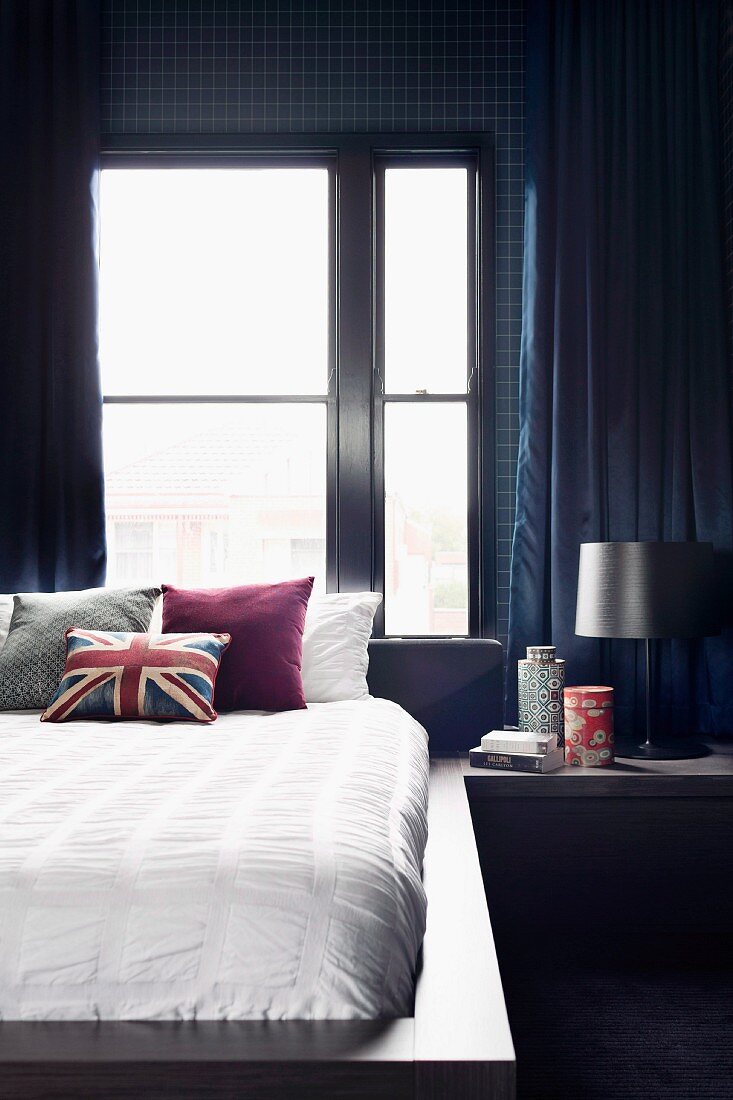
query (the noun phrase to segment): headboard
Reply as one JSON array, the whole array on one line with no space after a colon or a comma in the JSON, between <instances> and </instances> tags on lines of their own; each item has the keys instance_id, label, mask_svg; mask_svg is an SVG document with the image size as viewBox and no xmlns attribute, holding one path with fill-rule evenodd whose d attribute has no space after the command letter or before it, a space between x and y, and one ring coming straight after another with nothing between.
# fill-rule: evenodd
<instances>
[{"instance_id":1,"label":"headboard","mask_svg":"<svg viewBox=\"0 0 733 1100\"><path fill-rule=\"evenodd\" d=\"M396 701L425 727L429 735L431 752L469 749L478 744L483 733L503 726L503 648L498 641L479 639L373 639L369 644L369 671L367 677L371 695Z\"/></svg>"}]
</instances>

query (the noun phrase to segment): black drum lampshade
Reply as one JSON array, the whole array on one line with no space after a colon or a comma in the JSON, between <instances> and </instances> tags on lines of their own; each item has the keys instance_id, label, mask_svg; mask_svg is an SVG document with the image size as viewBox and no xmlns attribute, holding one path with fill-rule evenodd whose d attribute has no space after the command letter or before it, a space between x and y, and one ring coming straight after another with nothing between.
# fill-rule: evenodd
<instances>
[{"instance_id":1,"label":"black drum lampshade","mask_svg":"<svg viewBox=\"0 0 733 1100\"><path fill-rule=\"evenodd\" d=\"M651 743L651 701L650 640L666 638L696 638L720 632L715 613L715 561L712 543L638 541L581 544L575 634L592 637L645 639L646 647L646 742L623 754L653 759L685 758L704 754L707 750L698 743L671 741L665 744Z\"/></svg>"},{"instance_id":2,"label":"black drum lampshade","mask_svg":"<svg viewBox=\"0 0 733 1100\"><path fill-rule=\"evenodd\" d=\"M581 545L575 634L596 637L623 638L682 638L699 637L716 632L713 608L714 553L712 543L647 542L588 543Z\"/></svg>"}]
</instances>

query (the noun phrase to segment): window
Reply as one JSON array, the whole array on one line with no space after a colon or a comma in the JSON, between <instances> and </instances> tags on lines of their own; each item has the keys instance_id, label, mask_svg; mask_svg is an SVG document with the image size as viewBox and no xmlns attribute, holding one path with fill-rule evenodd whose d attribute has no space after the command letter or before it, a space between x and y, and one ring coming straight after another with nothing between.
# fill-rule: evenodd
<instances>
[{"instance_id":1,"label":"window","mask_svg":"<svg viewBox=\"0 0 733 1100\"><path fill-rule=\"evenodd\" d=\"M382 351L384 508L384 615L387 634L465 635L469 633L468 474L469 296L469 208L470 176L468 167L421 165L403 157L382 167L378 190L383 262L377 275L383 282L383 307L377 345Z\"/></svg>"},{"instance_id":2,"label":"window","mask_svg":"<svg viewBox=\"0 0 733 1100\"><path fill-rule=\"evenodd\" d=\"M312 574L321 590L375 588L385 593L375 630L393 635L490 635L493 631L493 431L486 351L490 348L490 233L481 233L481 211L491 204L491 148L451 136L396 139L329 137L251 139L251 147L213 154L108 152L103 161L100 212L100 353L105 405L105 457L109 585L164 581L197 587L275 580Z\"/></svg>"},{"instance_id":3,"label":"window","mask_svg":"<svg viewBox=\"0 0 733 1100\"><path fill-rule=\"evenodd\" d=\"M326 414L328 371L329 174L328 169L170 168L104 170L101 192L100 354L107 402L105 420L107 521L116 534L110 541L108 584L169 578L172 583L216 586L242 580L269 581L302 575L302 561L289 550L292 539L309 538L320 548L307 559L320 587L326 586ZM132 553L118 531L146 530L148 546Z\"/></svg>"},{"instance_id":4,"label":"window","mask_svg":"<svg viewBox=\"0 0 733 1100\"><path fill-rule=\"evenodd\" d=\"M137 583L141 578L146 579L153 575L155 566L154 547L154 534L155 526L153 522L137 522L133 520L115 519L110 526L112 538L109 550L115 565L116 581L121 584Z\"/></svg>"}]
</instances>

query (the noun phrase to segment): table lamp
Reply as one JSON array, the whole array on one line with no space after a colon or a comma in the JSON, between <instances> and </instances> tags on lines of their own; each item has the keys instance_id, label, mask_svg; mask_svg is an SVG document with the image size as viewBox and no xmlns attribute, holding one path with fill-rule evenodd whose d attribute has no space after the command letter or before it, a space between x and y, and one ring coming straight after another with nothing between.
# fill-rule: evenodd
<instances>
[{"instance_id":1,"label":"table lamp","mask_svg":"<svg viewBox=\"0 0 733 1100\"><path fill-rule=\"evenodd\" d=\"M694 638L720 632L713 613L714 552L711 542L628 542L586 543L580 546L579 572L575 631L578 636L644 639L646 663L646 741L629 749L619 750L619 755L648 759L685 759L708 754L707 748L698 741L652 737L651 688L651 640L662 638Z\"/></svg>"}]
</instances>

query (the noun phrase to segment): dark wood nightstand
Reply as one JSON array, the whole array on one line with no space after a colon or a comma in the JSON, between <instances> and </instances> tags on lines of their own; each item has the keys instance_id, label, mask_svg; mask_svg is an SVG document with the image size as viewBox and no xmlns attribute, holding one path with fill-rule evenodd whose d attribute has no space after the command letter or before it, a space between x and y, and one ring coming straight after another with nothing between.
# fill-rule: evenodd
<instances>
[{"instance_id":1,"label":"dark wood nightstand","mask_svg":"<svg viewBox=\"0 0 733 1100\"><path fill-rule=\"evenodd\" d=\"M573 953L597 958L597 947L585 931L592 926L609 939L604 951L627 951L635 941L642 953L710 952L711 937L722 936L714 951L733 958L733 782L733 755L718 751L702 759L658 762L624 759L607 768L588 769L566 766L546 776L471 768L465 756L461 760L499 953L515 951L522 938L537 927L538 914L557 928L572 926ZM552 938L560 954L567 949L566 934Z\"/></svg>"},{"instance_id":2,"label":"dark wood nightstand","mask_svg":"<svg viewBox=\"0 0 733 1100\"><path fill-rule=\"evenodd\" d=\"M626 1100L630 1097L727 1097L733 1068L725 1022L733 992L733 755L717 752L703 759L658 762L624 759L604 769L563 768L546 776L475 769L461 758L517 1057L519 1097L562 1097L566 1100Z\"/></svg>"}]
</instances>

